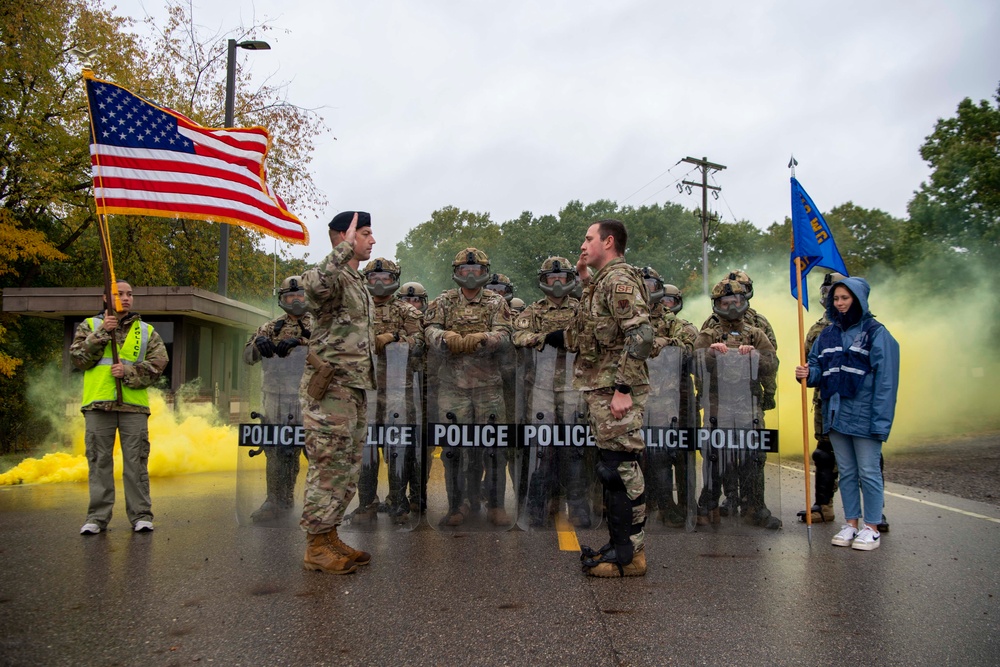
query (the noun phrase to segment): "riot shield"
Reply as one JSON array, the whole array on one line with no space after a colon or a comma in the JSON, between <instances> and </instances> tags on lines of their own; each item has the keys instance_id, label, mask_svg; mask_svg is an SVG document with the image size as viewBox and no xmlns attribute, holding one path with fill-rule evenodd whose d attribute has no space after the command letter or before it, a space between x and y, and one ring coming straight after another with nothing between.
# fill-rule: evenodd
<instances>
[{"instance_id":1,"label":"riot shield","mask_svg":"<svg viewBox=\"0 0 1000 667\"><path fill-rule=\"evenodd\" d=\"M696 494L695 401L693 382L691 375L691 354L685 347L669 346L662 349L658 355L647 360L650 388L644 411L643 432L646 445L643 461L647 515L646 531L655 531L665 527L695 529L697 498Z\"/></svg>"},{"instance_id":2,"label":"riot shield","mask_svg":"<svg viewBox=\"0 0 1000 667\"><path fill-rule=\"evenodd\" d=\"M773 352L741 354L731 347L726 354L709 349L695 351L695 370L698 386L698 398L702 412L702 426L695 431L695 444L702 458L700 471L697 526L722 527L731 531L753 530L757 527L775 529L780 527L780 466L777 429L766 429L765 415L761 401L763 379L777 371L777 359ZM777 412L768 410L768 418L777 424Z\"/></svg>"},{"instance_id":3,"label":"riot shield","mask_svg":"<svg viewBox=\"0 0 1000 667\"><path fill-rule=\"evenodd\" d=\"M546 345L541 351L528 348L520 350L517 369L518 385L523 388L516 418L519 436L518 461L518 526L524 530L535 530L597 527L601 520L601 486L596 477L596 445L589 431L585 405L579 392L573 389L573 369L575 354Z\"/></svg>"},{"instance_id":4,"label":"riot shield","mask_svg":"<svg viewBox=\"0 0 1000 667\"><path fill-rule=\"evenodd\" d=\"M238 431L237 498L237 517L239 524L269 527L285 527L297 525L302 509L301 491L306 468L303 458L305 434L303 427L299 397L299 386L308 352L307 346L301 345L292 349L286 357L263 358L261 362L260 387L256 400L250 397L250 403L259 406L250 413L251 420L240 423Z\"/></svg>"},{"instance_id":5,"label":"riot shield","mask_svg":"<svg viewBox=\"0 0 1000 667\"><path fill-rule=\"evenodd\" d=\"M431 526L440 531L504 531L510 529L516 518L516 496L512 479L508 472L508 457L514 457L516 441L516 427L509 418L500 371L500 361L510 350L481 350L465 354L453 354L446 350L429 349L427 357L427 396L426 459L430 469L426 492L427 518Z\"/></svg>"},{"instance_id":6,"label":"riot shield","mask_svg":"<svg viewBox=\"0 0 1000 667\"><path fill-rule=\"evenodd\" d=\"M342 525L342 530L365 532L394 529L411 530L419 524L422 487L421 461L423 416L422 411L420 366L419 360L411 357L408 343L396 342L387 345L383 353L377 356L376 375L379 389L368 392L368 426L357 493L347 509Z\"/></svg>"}]
</instances>

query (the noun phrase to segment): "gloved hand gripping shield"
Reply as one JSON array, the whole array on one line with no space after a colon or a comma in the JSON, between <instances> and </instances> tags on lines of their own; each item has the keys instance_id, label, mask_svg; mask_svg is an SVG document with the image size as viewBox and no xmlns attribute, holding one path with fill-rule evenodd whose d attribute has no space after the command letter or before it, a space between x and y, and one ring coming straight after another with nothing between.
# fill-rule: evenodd
<instances>
[{"instance_id":1,"label":"gloved hand gripping shield","mask_svg":"<svg viewBox=\"0 0 1000 667\"><path fill-rule=\"evenodd\" d=\"M430 468L426 497L428 523L439 531L503 531L511 529L516 517L516 496L512 479L508 473L508 458L515 456L516 426L509 422L499 361L506 349L489 349L484 345L476 345L469 351L451 351L446 347L427 346L427 398L426 459Z\"/></svg>"},{"instance_id":2,"label":"gloved hand gripping shield","mask_svg":"<svg viewBox=\"0 0 1000 667\"><path fill-rule=\"evenodd\" d=\"M520 350L517 387L523 388L517 418L519 437L519 501L518 526L525 530L591 528L599 525L602 488L596 477L596 446L589 429L585 405L579 392L573 388L574 353L547 345L540 350L525 348Z\"/></svg>"},{"instance_id":3,"label":"gloved hand gripping shield","mask_svg":"<svg viewBox=\"0 0 1000 667\"><path fill-rule=\"evenodd\" d=\"M396 530L412 530L419 523L422 479L421 467L422 431L422 398L421 359L413 357L406 341L387 344L383 352L376 357L376 375L379 389L368 392L368 426L357 493L348 508L341 528L347 532L366 532Z\"/></svg>"},{"instance_id":4,"label":"gloved hand gripping shield","mask_svg":"<svg viewBox=\"0 0 1000 667\"><path fill-rule=\"evenodd\" d=\"M647 360L650 383L649 393L645 406L643 425L646 446L644 454L644 471L647 517L646 530L655 532L667 528L686 528L693 531L696 521L697 498L695 429L696 419L696 405L691 368L691 356L686 347L668 346Z\"/></svg>"},{"instance_id":5,"label":"gloved hand gripping shield","mask_svg":"<svg viewBox=\"0 0 1000 667\"><path fill-rule=\"evenodd\" d=\"M754 526L769 529L780 529L780 461L777 429L767 429L762 402L762 383L768 373L776 373L777 359L773 352L753 351L742 355L735 347L724 353L708 349L695 351L695 375L699 402L703 413L701 427L696 430L695 443L702 458L702 466L700 470L697 525L720 527L729 531L755 530ZM777 412L775 408L767 412L767 419L777 425Z\"/></svg>"},{"instance_id":6,"label":"gloved hand gripping shield","mask_svg":"<svg viewBox=\"0 0 1000 667\"><path fill-rule=\"evenodd\" d=\"M296 527L302 511L302 491L306 466L302 460L305 435L299 398L299 387L308 351L307 345L300 345L291 349L285 357L266 357L261 360L259 375L256 366L249 367L244 375L255 389L245 391L245 405L256 406L241 421L238 431L239 440L237 470L237 518L240 525L253 525L269 527Z\"/></svg>"}]
</instances>

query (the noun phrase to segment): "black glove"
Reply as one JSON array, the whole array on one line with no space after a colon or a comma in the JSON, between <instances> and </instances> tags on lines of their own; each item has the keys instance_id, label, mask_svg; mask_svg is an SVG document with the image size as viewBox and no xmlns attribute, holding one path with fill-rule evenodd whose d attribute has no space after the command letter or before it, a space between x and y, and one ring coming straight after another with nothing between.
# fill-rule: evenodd
<instances>
[{"instance_id":1,"label":"black glove","mask_svg":"<svg viewBox=\"0 0 1000 667\"><path fill-rule=\"evenodd\" d=\"M547 334L545 338L545 344L558 349L565 349L565 337L564 330L557 330Z\"/></svg>"},{"instance_id":2,"label":"black glove","mask_svg":"<svg viewBox=\"0 0 1000 667\"><path fill-rule=\"evenodd\" d=\"M263 357L269 358L274 356L277 350L275 346L267 336L258 336L254 342L255 346Z\"/></svg>"},{"instance_id":3,"label":"black glove","mask_svg":"<svg viewBox=\"0 0 1000 667\"><path fill-rule=\"evenodd\" d=\"M288 338L280 340L276 347L276 352L279 357L283 358L287 356L292 349L300 345L300 340L297 338Z\"/></svg>"}]
</instances>

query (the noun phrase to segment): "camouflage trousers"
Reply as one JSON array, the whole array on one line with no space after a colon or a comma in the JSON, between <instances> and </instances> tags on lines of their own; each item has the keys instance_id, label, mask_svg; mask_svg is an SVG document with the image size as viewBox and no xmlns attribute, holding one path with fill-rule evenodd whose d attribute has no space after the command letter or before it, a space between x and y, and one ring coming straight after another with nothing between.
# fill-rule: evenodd
<instances>
[{"instance_id":1,"label":"camouflage trousers","mask_svg":"<svg viewBox=\"0 0 1000 667\"><path fill-rule=\"evenodd\" d=\"M441 456L445 473L446 490L450 512L458 511L464 500L468 502L472 510L478 510L482 501L486 501L488 508L504 507L507 481L507 453L504 448L466 447L445 448ZM470 389L441 385L438 395L439 407L438 419L445 424L453 419L458 424L506 423L506 414L502 386L492 386Z\"/></svg>"},{"instance_id":2,"label":"camouflage trousers","mask_svg":"<svg viewBox=\"0 0 1000 667\"><path fill-rule=\"evenodd\" d=\"M303 423L306 430L305 447L308 464L305 486L303 513L300 525L307 533L316 534L329 532L341 524L346 509L357 491L357 482L361 466L362 453L367 433L367 398L364 390L333 384L322 400L317 401L307 396L303 396Z\"/></svg>"},{"instance_id":3,"label":"camouflage trousers","mask_svg":"<svg viewBox=\"0 0 1000 667\"><path fill-rule=\"evenodd\" d=\"M617 419L612 416L610 407L613 390L605 389L583 392L588 409L590 426L599 449L614 452L626 452L641 455L646 446L641 433L644 409L648 393L648 387L633 387L632 406L622 419ZM645 492L645 482L639 460L621 462L617 466L617 472L624 485L628 498L632 503L632 522L630 539L636 554L644 548L644 531L642 527L646 521ZM609 515L609 531L614 529L611 525L613 519Z\"/></svg>"}]
</instances>

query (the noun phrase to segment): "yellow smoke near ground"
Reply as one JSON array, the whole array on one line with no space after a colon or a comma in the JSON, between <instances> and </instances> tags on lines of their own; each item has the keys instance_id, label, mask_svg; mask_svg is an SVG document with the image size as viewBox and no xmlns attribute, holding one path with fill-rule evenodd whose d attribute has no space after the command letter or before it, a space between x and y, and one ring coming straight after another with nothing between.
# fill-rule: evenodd
<instances>
[{"instance_id":1,"label":"yellow smoke near ground","mask_svg":"<svg viewBox=\"0 0 1000 667\"><path fill-rule=\"evenodd\" d=\"M150 390L149 438L151 443L148 467L149 476L160 477L192 473L236 470L237 461L237 435L235 426L221 424L211 404L181 404L176 408L167 404L161 392ZM60 482L86 482L88 477L88 466L85 456L84 417L77 411L68 421L65 432L72 444L71 453L57 452L47 454L40 458L28 458L12 469L0 475L0 485ZM119 442L115 448L115 476L120 479L122 469Z\"/></svg>"}]
</instances>

